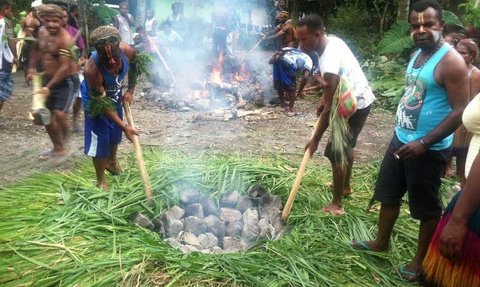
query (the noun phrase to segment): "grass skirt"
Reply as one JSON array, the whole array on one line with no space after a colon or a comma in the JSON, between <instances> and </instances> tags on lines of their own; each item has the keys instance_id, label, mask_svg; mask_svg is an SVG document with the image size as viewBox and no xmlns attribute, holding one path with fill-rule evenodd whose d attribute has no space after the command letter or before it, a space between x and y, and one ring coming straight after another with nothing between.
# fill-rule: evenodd
<instances>
[{"instance_id":1,"label":"grass skirt","mask_svg":"<svg viewBox=\"0 0 480 287\"><path fill-rule=\"evenodd\" d=\"M447 259L440 254L439 245L439 239L443 230L450 218L453 210L461 193L460 191L452 200L448 206L442 218L430 243L428 251L423 263L423 286L459 287L470 286L480 286L480 209L477 209L468 222L468 231L463 244L461 259L455 263Z\"/></svg>"}]
</instances>

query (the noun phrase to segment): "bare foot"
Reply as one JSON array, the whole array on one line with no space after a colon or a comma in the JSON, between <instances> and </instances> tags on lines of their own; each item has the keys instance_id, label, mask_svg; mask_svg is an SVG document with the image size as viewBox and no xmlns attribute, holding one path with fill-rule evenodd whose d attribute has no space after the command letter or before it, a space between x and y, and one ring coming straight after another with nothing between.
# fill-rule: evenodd
<instances>
[{"instance_id":1,"label":"bare foot","mask_svg":"<svg viewBox=\"0 0 480 287\"><path fill-rule=\"evenodd\" d=\"M351 246L355 249L360 250L366 250L378 252L384 252L388 250L388 246L389 245L385 246L379 244L375 241L364 241L356 240L351 242Z\"/></svg>"},{"instance_id":2,"label":"bare foot","mask_svg":"<svg viewBox=\"0 0 480 287\"><path fill-rule=\"evenodd\" d=\"M110 174L114 175L118 175L122 173L122 169L118 162L109 162L111 163L107 163L106 169Z\"/></svg>"},{"instance_id":3,"label":"bare foot","mask_svg":"<svg viewBox=\"0 0 480 287\"><path fill-rule=\"evenodd\" d=\"M288 118L289 117L297 116L299 114L297 113L296 112L292 110L293 111L288 111L287 114Z\"/></svg>"},{"instance_id":4,"label":"bare foot","mask_svg":"<svg viewBox=\"0 0 480 287\"><path fill-rule=\"evenodd\" d=\"M329 213L336 216L344 214L344 210L343 207L332 203L332 204L329 205L323 208L322 211L325 213Z\"/></svg>"},{"instance_id":5,"label":"bare foot","mask_svg":"<svg viewBox=\"0 0 480 287\"><path fill-rule=\"evenodd\" d=\"M66 150L60 151L56 151L52 149L50 150L48 150L40 155L38 160L45 161L53 159L63 158L67 153L67 151Z\"/></svg>"},{"instance_id":6,"label":"bare foot","mask_svg":"<svg viewBox=\"0 0 480 287\"><path fill-rule=\"evenodd\" d=\"M96 186L101 189L105 191L109 190L108 189L108 186L106 181L102 181L104 182L97 182L97 185Z\"/></svg>"}]
</instances>

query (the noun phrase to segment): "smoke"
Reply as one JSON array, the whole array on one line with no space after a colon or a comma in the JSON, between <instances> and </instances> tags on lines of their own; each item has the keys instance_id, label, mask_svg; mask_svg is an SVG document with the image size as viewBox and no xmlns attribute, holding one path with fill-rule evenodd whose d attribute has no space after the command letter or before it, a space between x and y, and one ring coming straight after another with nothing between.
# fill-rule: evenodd
<instances>
[{"instance_id":1,"label":"smoke","mask_svg":"<svg viewBox=\"0 0 480 287\"><path fill-rule=\"evenodd\" d=\"M155 76L152 80L161 86L168 86L175 82L174 93L177 98L187 99L193 90L208 89L207 85L212 79L212 73L222 55L223 58L221 79L227 82L236 69L240 69L239 62L260 37L262 27L269 24L268 7L256 4L259 1L234 1L230 0L216 1L190 1L178 2L184 4L173 8L180 12L173 16L172 5L175 1L155 1L154 7L155 17L158 21L157 35L150 38L155 46L151 51L157 59L152 69ZM259 78L262 86L266 88L272 85L270 81L271 67L266 62L264 53L251 53L245 62L248 70L256 76L263 75ZM158 61L159 53L166 61Z\"/></svg>"}]
</instances>

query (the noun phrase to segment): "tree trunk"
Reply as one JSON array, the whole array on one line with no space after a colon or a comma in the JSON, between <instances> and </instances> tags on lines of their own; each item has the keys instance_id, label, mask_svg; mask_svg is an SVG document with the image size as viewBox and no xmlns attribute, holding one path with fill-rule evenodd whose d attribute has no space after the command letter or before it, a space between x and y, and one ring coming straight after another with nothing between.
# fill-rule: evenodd
<instances>
[{"instance_id":1,"label":"tree trunk","mask_svg":"<svg viewBox=\"0 0 480 287\"><path fill-rule=\"evenodd\" d=\"M88 42L89 34L88 25L87 21L88 17L88 11L87 6L85 2L85 0L78 0L77 2L79 14L78 21L79 30L80 28L84 37L84 39L88 39L85 41L87 52L89 48L89 40Z\"/></svg>"},{"instance_id":2,"label":"tree trunk","mask_svg":"<svg viewBox=\"0 0 480 287\"><path fill-rule=\"evenodd\" d=\"M408 21L409 8L410 4L410 0L399 0L398 2L398 6L397 21Z\"/></svg>"},{"instance_id":3,"label":"tree trunk","mask_svg":"<svg viewBox=\"0 0 480 287\"><path fill-rule=\"evenodd\" d=\"M146 0L137 0L136 19L136 26L138 27L143 26L145 25L146 9Z\"/></svg>"}]
</instances>

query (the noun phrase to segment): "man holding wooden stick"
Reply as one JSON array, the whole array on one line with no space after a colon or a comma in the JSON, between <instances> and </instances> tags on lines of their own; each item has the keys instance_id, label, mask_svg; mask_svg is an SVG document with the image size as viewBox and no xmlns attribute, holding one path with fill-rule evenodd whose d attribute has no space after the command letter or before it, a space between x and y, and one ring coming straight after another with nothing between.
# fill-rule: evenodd
<instances>
[{"instance_id":1,"label":"man holding wooden stick","mask_svg":"<svg viewBox=\"0 0 480 287\"><path fill-rule=\"evenodd\" d=\"M138 132L131 126L126 125L123 121L122 103L131 104L136 82L135 50L127 44L122 42L118 30L113 27L103 26L94 30L90 36L90 42L95 49L88 61L85 70L85 80L81 86L82 95L85 117L85 146L84 151L86 155L92 157L97 177L97 186L106 190L107 184L105 177L105 169L113 175L118 175L122 171L117 159L117 149L122 137L122 130L131 142ZM128 88L124 95L122 92L123 82L128 73Z\"/></svg>"},{"instance_id":2,"label":"man holding wooden stick","mask_svg":"<svg viewBox=\"0 0 480 287\"><path fill-rule=\"evenodd\" d=\"M319 59L319 69L324 80L324 92L317 113L319 117L319 127L307 145L307 149L313 154L317 149L320 140L329 125L330 110L332 109L332 102L341 77L349 84L351 91L357 102L357 110L348 119L348 131L346 146L346 164L339 160L332 148L331 137L325 151L325 155L331 162L333 174L333 199L331 204L323 208L324 212L338 215L343 213L342 197L352 194L350 183L354 158L354 148L358 137L365 123L370 111L370 106L375 98L364 74L357 60L347 45L339 38L327 36L322 19L317 15L312 14L305 17L298 23L297 36L300 41L300 49L309 52L317 52Z\"/></svg>"},{"instance_id":3,"label":"man holding wooden stick","mask_svg":"<svg viewBox=\"0 0 480 287\"><path fill-rule=\"evenodd\" d=\"M49 150L40 156L40 160L61 160L67 155L66 140L68 133L67 113L70 108L78 90L79 82L77 72L78 67L71 52L72 41L72 37L62 26L63 21L62 16L62 10L59 6L52 4L39 6L38 14L46 26L40 29L38 41L36 42L32 53L28 71L27 80L31 80L37 71L37 63L40 62L43 73L43 87L37 92L43 95L46 100L45 104L52 114L52 119L50 123L44 126L53 144L53 149Z\"/></svg>"}]
</instances>

